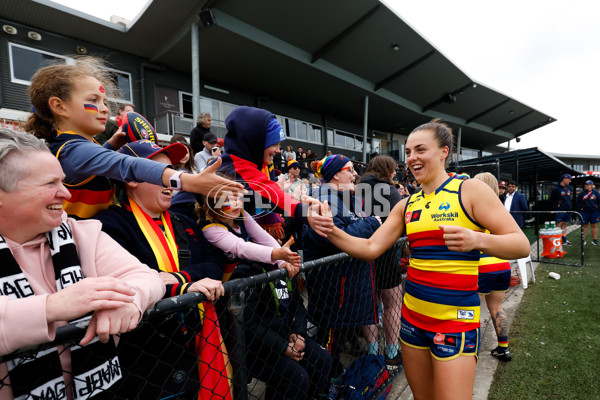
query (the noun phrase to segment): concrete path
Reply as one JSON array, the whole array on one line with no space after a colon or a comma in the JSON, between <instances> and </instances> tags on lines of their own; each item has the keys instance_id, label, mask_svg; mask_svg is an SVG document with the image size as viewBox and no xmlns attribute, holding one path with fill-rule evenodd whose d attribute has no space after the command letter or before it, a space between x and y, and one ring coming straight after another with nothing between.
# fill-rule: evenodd
<instances>
[{"instance_id":1,"label":"concrete path","mask_svg":"<svg viewBox=\"0 0 600 400\"><path fill-rule=\"evenodd\" d=\"M497 347L497 339L487 307L483 306L481 313L481 324L482 340L476 372L473 396L473 400L483 400L487 399L489 391L497 366L500 361L491 355L491 350ZM503 306L511 325L525 290L521 284L510 288L506 295ZM403 372L395 380L387 399L394 400L411 400L414 398ZM515 275L515 268L518 273L518 268L515 263L513 266L513 275ZM539 263L533 262L534 271ZM531 277L529 277L529 284L531 284Z\"/></svg>"}]
</instances>

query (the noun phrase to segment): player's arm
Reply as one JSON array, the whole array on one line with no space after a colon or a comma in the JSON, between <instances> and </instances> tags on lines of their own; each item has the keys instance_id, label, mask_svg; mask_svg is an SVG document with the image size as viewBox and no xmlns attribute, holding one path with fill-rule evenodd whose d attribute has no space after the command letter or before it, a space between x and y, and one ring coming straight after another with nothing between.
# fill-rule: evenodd
<instances>
[{"instance_id":1,"label":"player's arm","mask_svg":"<svg viewBox=\"0 0 600 400\"><path fill-rule=\"evenodd\" d=\"M366 239L359 238L349 235L341 229L334 226L332 232L326 236L336 247L354 257L367 261L373 260L381 255L394 244L404 231L404 212L406 205L408 199L404 199L394 207L386 220L373 234L370 238ZM329 211L329 204L324 204L325 212Z\"/></svg>"},{"instance_id":2,"label":"player's arm","mask_svg":"<svg viewBox=\"0 0 600 400\"><path fill-rule=\"evenodd\" d=\"M530 248L529 241L512 217L489 186L478 180L472 179L463 182L461 190L463 203L470 216L482 226L490 231L490 235L480 232L471 231L464 228L447 226L443 227L446 244L450 250L461 251L479 250L489 255L505 259L516 259L529 256Z\"/></svg>"}]
</instances>

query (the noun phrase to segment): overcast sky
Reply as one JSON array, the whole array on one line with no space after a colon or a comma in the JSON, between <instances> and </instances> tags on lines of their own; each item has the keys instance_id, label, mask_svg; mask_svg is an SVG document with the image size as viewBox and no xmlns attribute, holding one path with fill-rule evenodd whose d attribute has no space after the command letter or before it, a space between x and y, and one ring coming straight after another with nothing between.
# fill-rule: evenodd
<instances>
[{"instance_id":1,"label":"overcast sky","mask_svg":"<svg viewBox=\"0 0 600 400\"><path fill-rule=\"evenodd\" d=\"M511 141L510 148L539 147L547 151L565 154L587 154L596 155L600 153L600 133L596 122L600 99L600 0L574 0L569 2L554 0L506 0L499 2L476 0L424 0L418 1L396 0L383 0L465 73L475 80L558 120L524 136L519 144ZM147 0L105 0L101 2L85 0L61 0L57 2L76 8L89 7L88 13L107 20L114 14L132 20Z\"/></svg>"}]
</instances>

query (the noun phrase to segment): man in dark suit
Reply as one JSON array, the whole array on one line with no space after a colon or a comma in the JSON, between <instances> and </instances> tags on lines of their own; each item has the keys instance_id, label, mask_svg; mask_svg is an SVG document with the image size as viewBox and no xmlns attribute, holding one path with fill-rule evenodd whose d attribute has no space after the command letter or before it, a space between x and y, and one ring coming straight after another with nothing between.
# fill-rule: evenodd
<instances>
[{"instance_id":1,"label":"man in dark suit","mask_svg":"<svg viewBox=\"0 0 600 400\"><path fill-rule=\"evenodd\" d=\"M506 185L507 189L506 194L504 201L505 208L509 211L521 229L524 224L524 214L520 213L512 213L515 211L529 211L528 206L526 199L524 195L517 191L517 186L515 181L509 180Z\"/></svg>"}]
</instances>

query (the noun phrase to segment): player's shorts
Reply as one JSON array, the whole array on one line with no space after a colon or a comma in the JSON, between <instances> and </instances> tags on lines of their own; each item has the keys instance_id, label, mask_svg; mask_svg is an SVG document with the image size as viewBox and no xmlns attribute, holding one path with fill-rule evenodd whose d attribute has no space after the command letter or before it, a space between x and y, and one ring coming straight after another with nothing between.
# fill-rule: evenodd
<instances>
[{"instance_id":1,"label":"player's shorts","mask_svg":"<svg viewBox=\"0 0 600 400\"><path fill-rule=\"evenodd\" d=\"M464 332L452 333L438 333L424 330L413 325L401 317L400 339L404 344L417 349L429 349L434 358L441 360L452 360L462 355L467 356L475 356L477 360L480 342L480 328Z\"/></svg>"},{"instance_id":2,"label":"player's shorts","mask_svg":"<svg viewBox=\"0 0 600 400\"><path fill-rule=\"evenodd\" d=\"M582 217L583 221L583 225L590 224L597 224L600 219L600 212L593 212L591 213L581 212Z\"/></svg>"},{"instance_id":3,"label":"player's shorts","mask_svg":"<svg viewBox=\"0 0 600 400\"><path fill-rule=\"evenodd\" d=\"M503 271L498 271L483 273L479 273L478 286L478 293L486 295L494 291L507 291L510 285L511 270L505 270Z\"/></svg>"},{"instance_id":4,"label":"player's shorts","mask_svg":"<svg viewBox=\"0 0 600 400\"><path fill-rule=\"evenodd\" d=\"M568 213L557 213L559 214L555 214L555 221L558 222L570 222L572 217L572 214Z\"/></svg>"}]
</instances>

